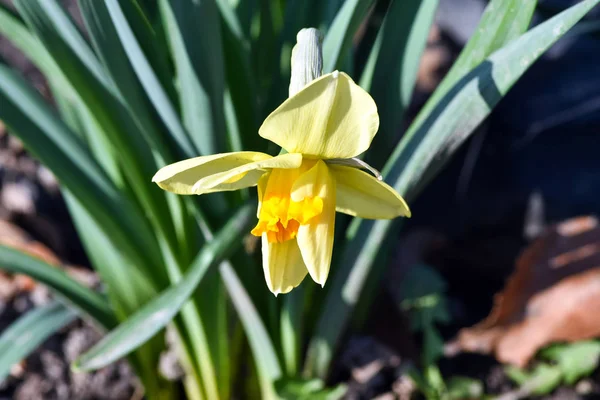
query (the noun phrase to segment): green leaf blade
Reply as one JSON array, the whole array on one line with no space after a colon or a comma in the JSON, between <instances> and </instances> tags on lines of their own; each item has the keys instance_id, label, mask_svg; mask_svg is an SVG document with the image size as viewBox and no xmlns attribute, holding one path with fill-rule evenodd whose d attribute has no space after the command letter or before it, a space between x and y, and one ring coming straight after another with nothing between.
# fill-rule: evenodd
<instances>
[{"instance_id":1,"label":"green leaf blade","mask_svg":"<svg viewBox=\"0 0 600 400\"><path fill-rule=\"evenodd\" d=\"M158 76L155 72L141 45L138 41L120 3L112 0L106 0L106 6L122 45L140 82L144 88L149 98L165 125L169 130L174 141L178 146L180 154L190 157L198 154L197 150L193 145L187 132L181 123L177 110L171 101L167 91L163 87Z\"/></svg>"},{"instance_id":2,"label":"green leaf blade","mask_svg":"<svg viewBox=\"0 0 600 400\"><path fill-rule=\"evenodd\" d=\"M410 104L413 91L421 58L438 4L437 0L423 2L419 0L395 0L390 5L368 59L359 84L366 90L370 92L378 106L378 112L380 116L380 125L378 133L367 155L367 162L378 168L382 166L383 162L388 156L396 142L404 115Z\"/></svg>"},{"instance_id":3,"label":"green leaf blade","mask_svg":"<svg viewBox=\"0 0 600 400\"><path fill-rule=\"evenodd\" d=\"M328 73L340 68L343 64L351 48L354 35L374 1L372 0L346 0L334 19L325 36L323 44L323 73Z\"/></svg>"},{"instance_id":4,"label":"green leaf blade","mask_svg":"<svg viewBox=\"0 0 600 400\"><path fill-rule=\"evenodd\" d=\"M191 0L172 1L162 0L160 4L167 31L179 81L179 89L183 120L191 135L191 139L201 154L212 154L228 151L224 111L224 93L225 83L221 31L219 11L214 1L199 2Z\"/></svg>"},{"instance_id":5,"label":"green leaf blade","mask_svg":"<svg viewBox=\"0 0 600 400\"><path fill-rule=\"evenodd\" d=\"M226 288L243 326L249 342L257 368L261 385L262 397L266 399L270 399L275 398L275 389L273 385L282 375L282 370L277 357L277 353L265 325L261 319L258 312L242 282L241 282L232 266L224 263L220 267L220 272Z\"/></svg>"},{"instance_id":6,"label":"green leaf blade","mask_svg":"<svg viewBox=\"0 0 600 400\"><path fill-rule=\"evenodd\" d=\"M10 247L0 245L0 258L2 262L1 268L7 271L26 275L46 285L54 292L71 303L83 312L100 323L104 328L110 328L116 324L115 317L106 300L99 294L84 286L73 279L56 267L46 263L44 261L28 255Z\"/></svg>"},{"instance_id":7,"label":"green leaf blade","mask_svg":"<svg viewBox=\"0 0 600 400\"><path fill-rule=\"evenodd\" d=\"M78 314L68 308L57 302L48 305L41 307L35 309L22 316L5 330L0 334L0 382L4 380L9 374L12 366L27 356L31 353L50 336L69 324L74 321Z\"/></svg>"}]
</instances>

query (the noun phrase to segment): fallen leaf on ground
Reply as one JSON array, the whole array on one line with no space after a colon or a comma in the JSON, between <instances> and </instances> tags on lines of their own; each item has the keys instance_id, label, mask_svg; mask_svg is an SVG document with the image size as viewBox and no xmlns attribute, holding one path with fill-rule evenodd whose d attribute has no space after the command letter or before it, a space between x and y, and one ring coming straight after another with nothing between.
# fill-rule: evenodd
<instances>
[{"instance_id":1,"label":"fallen leaf on ground","mask_svg":"<svg viewBox=\"0 0 600 400\"><path fill-rule=\"evenodd\" d=\"M96 285L98 281L97 277L91 270L80 267L64 265L59 258L52 250L42 243L33 239L29 234L19 227L7 221L0 220L0 244L17 249L34 257L38 258L51 265L64 268L72 277L84 284L91 287ZM6 301L13 297L20 292L28 292L33 290L36 286L36 282L28 276L20 274L11 274L2 271L2 264L0 259L0 299Z\"/></svg>"},{"instance_id":2,"label":"fallen leaf on ground","mask_svg":"<svg viewBox=\"0 0 600 400\"><path fill-rule=\"evenodd\" d=\"M508 281L503 291L495 296L495 304L489 316L477 325L460 330L457 338L446 346L446 354L452 355L461 351L487 353L494 353L497 360L524 367L540 348L554 342L570 342L600 336L600 321L596 313L600 306L600 227L595 217L577 217L550 228L526 249L517 260L515 271Z\"/></svg>"}]
</instances>

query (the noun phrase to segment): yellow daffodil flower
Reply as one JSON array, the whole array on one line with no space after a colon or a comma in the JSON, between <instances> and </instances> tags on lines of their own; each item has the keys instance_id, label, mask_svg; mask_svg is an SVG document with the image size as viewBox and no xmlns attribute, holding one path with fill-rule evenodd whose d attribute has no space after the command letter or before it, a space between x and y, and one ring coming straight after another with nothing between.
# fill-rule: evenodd
<instances>
[{"instance_id":1,"label":"yellow daffodil flower","mask_svg":"<svg viewBox=\"0 0 600 400\"><path fill-rule=\"evenodd\" d=\"M159 170L153 179L162 189L179 194L198 194L235 190L258 185L258 223L251 233L262 238L262 251L264 274L269 289L275 294L288 292L301 283L307 273L319 284L324 285L328 276L333 250L335 211L370 219L390 219L400 216L410 216L410 211L404 200L393 188L369 174L339 160L353 158L367 150L378 129L379 121L376 105L369 94L353 82L347 74L336 71L313 81L282 104L266 118L259 130L259 135L277 144L288 152L274 157L263 153L246 151L198 157L171 164Z\"/></svg>"}]
</instances>

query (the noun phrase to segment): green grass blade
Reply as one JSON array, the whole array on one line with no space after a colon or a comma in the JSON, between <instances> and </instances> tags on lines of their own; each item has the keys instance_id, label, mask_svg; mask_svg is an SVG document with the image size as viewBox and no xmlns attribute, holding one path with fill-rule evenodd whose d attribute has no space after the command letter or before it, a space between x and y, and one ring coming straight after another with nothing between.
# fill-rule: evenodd
<instances>
[{"instance_id":1,"label":"green grass blade","mask_svg":"<svg viewBox=\"0 0 600 400\"><path fill-rule=\"evenodd\" d=\"M277 35L274 20L275 2L268 0L258 0L258 10L255 22L258 29L258 36L252 38L252 65L259 88L267 87L272 79L271 72L271 67L276 59L274 56Z\"/></svg>"},{"instance_id":2,"label":"green grass blade","mask_svg":"<svg viewBox=\"0 0 600 400\"><path fill-rule=\"evenodd\" d=\"M0 382L4 380L9 374L12 366L20 361L31 353L50 336L70 323L75 319L77 315L74 311L57 302L48 305L34 309L21 317L0 334Z\"/></svg>"},{"instance_id":3,"label":"green grass blade","mask_svg":"<svg viewBox=\"0 0 600 400\"><path fill-rule=\"evenodd\" d=\"M98 322L105 328L110 328L116 324L116 320L106 299L99 294L84 286L68 276L67 274L57 267L49 264L39 259L28 255L10 247L0 245L0 258L2 261L2 269L14 273L18 273L26 275L46 285L56 293L80 310Z\"/></svg>"},{"instance_id":4,"label":"green grass blade","mask_svg":"<svg viewBox=\"0 0 600 400\"><path fill-rule=\"evenodd\" d=\"M10 40L12 44L25 54L37 68L41 70L44 74L52 83L54 89L58 89L63 94L68 94L72 96L73 91L60 70L49 54L41 43L29 30L25 25L22 20L5 6L0 3L0 33Z\"/></svg>"},{"instance_id":5,"label":"green grass blade","mask_svg":"<svg viewBox=\"0 0 600 400\"><path fill-rule=\"evenodd\" d=\"M223 263L220 267L220 273L228 293L231 299L243 326L251 348L257 368L261 385L262 395L262 399L276 399L273 383L282 376L282 372L281 367L277 358L277 354L268 332L260 316L247 291L230 264Z\"/></svg>"},{"instance_id":6,"label":"green grass blade","mask_svg":"<svg viewBox=\"0 0 600 400\"><path fill-rule=\"evenodd\" d=\"M452 67L418 115L417 119L422 118L431 112L436 105L461 78L484 60L491 54L505 44L515 39L527 30L538 0L492 0L487 6L473 35L467 43Z\"/></svg>"},{"instance_id":7,"label":"green grass blade","mask_svg":"<svg viewBox=\"0 0 600 400\"><path fill-rule=\"evenodd\" d=\"M335 19L345 1L346 0L330 0L326 2L321 2L317 3L321 9L321 18L320 16L321 24L319 25L319 29L327 30L327 29L332 23Z\"/></svg>"},{"instance_id":8,"label":"green grass blade","mask_svg":"<svg viewBox=\"0 0 600 400\"><path fill-rule=\"evenodd\" d=\"M82 64L86 70L90 72L95 78L107 85L108 85L107 78L91 48L90 48L82 35L59 3L53 2L30 0L24 1L20 0L16 0L15 5L18 11L36 32L46 34L39 38L45 43L59 41L64 42L66 46L72 49L77 53L78 59Z\"/></svg>"},{"instance_id":9,"label":"green grass blade","mask_svg":"<svg viewBox=\"0 0 600 400\"><path fill-rule=\"evenodd\" d=\"M124 356L145 342L166 326L186 303L210 267L218 263L222 260L241 243L240 237L254 221L254 211L252 205L247 205L235 214L228 223L211 242L204 246L194 263L178 283L163 292L111 332L90 350L79 358L75 364L79 370L91 370L101 368Z\"/></svg>"},{"instance_id":10,"label":"green grass blade","mask_svg":"<svg viewBox=\"0 0 600 400\"><path fill-rule=\"evenodd\" d=\"M513 85L539 56L562 36L593 7L597 4L600 0L587 0L576 5L533 29L495 53L474 70L459 80L424 122L417 121L412 136L405 138L387 163L384 173L387 181L410 201L417 195L420 184L433 176ZM362 221L357 219L351 227L352 239L347 243L340 267L335 276L316 330L316 334L309 346L307 368L311 373L326 377L333 353L366 281L380 253L381 244L399 225L400 221ZM379 265L386 265L380 258Z\"/></svg>"},{"instance_id":11,"label":"green grass blade","mask_svg":"<svg viewBox=\"0 0 600 400\"><path fill-rule=\"evenodd\" d=\"M181 123L177 110L171 101L168 93L163 86L150 61L146 56L141 45L138 41L121 5L118 1L108 0L105 3L115 28L125 52L140 82L144 88L148 97L165 125L168 129L174 141L177 145L180 153L188 157L196 156L198 152L185 129Z\"/></svg>"},{"instance_id":12,"label":"green grass blade","mask_svg":"<svg viewBox=\"0 0 600 400\"><path fill-rule=\"evenodd\" d=\"M125 1L119 1L122 10L142 49L142 51L147 57L149 62L153 67L157 76L168 95L172 103L178 107L176 89L175 87L176 83L173 79L174 71L168 48L168 42L164 30L164 21L162 21L158 2L155 0L129 0Z\"/></svg>"},{"instance_id":13,"label":"green grass blade","mask_svg":"<svg viewBox=\"0 0 600 400\"><path fill-rule=\"evenodd\" d=\"M283 298L283 302L280 319L281 339L281 346L283 354L283 360L287 376L298 376L298 369L300 365L300 357L303 344L303 316L304 312L306 291L304 286L299 286L294 290Z\"/></svg>"},{"instance_id":14,"label":"green grass blade","mask_svg":"<svg viewBox=\"0 0 600 400\"><path fill-rule=\"evenodd\" d=\"M323 73L328 73L340 68L345 63L345 58L351 49L353 37L361 23L367 14L369 7L373 4L373 0L346 0L333 21L325 36L323 44Z\"/></svg>"},{"instance_id":15,"label":"green grass blade","mask_svg":"<svg viewBox=\"0 0 600 400\"><path fill-rule=\"evenodd\" d=\"M424 2L420 0L394 0L390 5L376 39L360 80L360 85L366 90L370 92L378 106L380 121L379 131L366 156L368 162L376 168L380 168L391 152L397 140L405 112L409 107L421 58L438 4L438 0Z\"/></svg>"},{"instance_id":16,"label":"green grass blade","mask_svg":"<svg viewBox=\"0 0 600 400\"><path fill-rule=\"evenodd\" d=\"M155 119L154 112L146 98L145 93L128 59L112 21L105 3L92 0L79 0L80 9L95 50L110 77L139 129L152 149L159 153L166 162L174 162L175 150L170 148L171 144L166 141L159 123Z\"/></svg>"},{"instance_id":17,"label":"green grass blade","mask_svg":"<svg viewBox=\"0 0 600 400\"><path fill-rule=\"evenodd\" d=\"M226 0L216 0L222 19L223 53L226 76L227 90L225 94L225 116L228 131L237 130L237 134L233 132L229 134L230 145L231 151L238 151L244 149L254 149L259 150L265 147L265 143L256 133L259 127L258 118L257 89L250 61L251 60L250 43L244 35L239 21L235 13Z\"/></svg>"},{"instance_id":18,"label":"green grass blade","mask_svg":"<svg viewBox=\"0 0 600 400\"><path fill-rule=\"evenodd\" d=\"M123 188L127 187L121 166L115 153L114 149L102 133L100 128L87 109L75 95L65 95L63 91L56 87L54 81L50 80L50 87L57 106L58 111L63 121L68 125L72 132L76 134L87 147L98 163L115 185L116 187Z\"/></svg>"},{"instance_id":19,"label":"green grass blade","mask_svg":"<svg viewBox=\"0 0 600 400\"><path fill-rule=\"evenodd\" d=\"M224 115L224 101L223 97L225 85L223 57L219 11L214 1L203 1L183 0L177 1L161 0L160 4L173 57L176 66L183 120L197 149L203 154L214 154L228 151L228 145Z\"/></svg>"},{"instance_id":20,"label":"green grass blade","mask_svg":"<svg viewBox=\"0 0 600 400\"><path fill-rule=\"evenodd\" d=\"M252 34L253 34L252 29L253 22L257 12L258 6L258 0L233 0L235 1L227 0L223 0L231 4L232 7L235 7L235 13L240 23L240 27L242 31L243 37L251 38ZM222 0L216 0L219 1L224 1Z\"/></svg>"}]
</instances>

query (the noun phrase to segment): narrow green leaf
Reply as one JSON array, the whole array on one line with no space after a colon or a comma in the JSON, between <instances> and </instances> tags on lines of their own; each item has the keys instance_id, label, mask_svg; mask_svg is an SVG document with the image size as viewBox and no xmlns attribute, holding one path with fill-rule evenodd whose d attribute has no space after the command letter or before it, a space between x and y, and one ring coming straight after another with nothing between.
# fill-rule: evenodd
<instances>
[{"instance_id":1,"label":"narrow green leaf","mask_svg":"<svg viewBox=\"0 0 600 400\"><path fill-rule=\"evenodd\" d=\"M465 46L460 55L419 114L416 121L412 124L411 129L419 124L426 116L430 114L440 101L461 78L487 58L492 53L511 41L517 38L527 30L538 0L492 0L487 6L473 35Z\"/></svg>"},{"instance_id":2,"label":"narrow green leaf","mask_svg":"<svg viewBox=\"0 0 600 400\"><path fill-rule=\"evenodd\" d=\"M427 117L416 121L395 151L384 169L385 179L410 201L414 199L422 185L436 173L520 77L539 56L562 36L593 7L598 4L599 0L587 0L578 4L540 25L498 51L467 75L461 78ZM317 332L309 346L307 369L322 377L326 375L337 343L360 295L367 276L371 273L377 255L380 251L381 244L401 222L397 221L369 221L356 219L350 229L351 240L347 243L340 267L335 276L317 327Z\"/></svg>"},{"instance_id":3,"label":"narrow green leaf","mask_svg":"<svg viewBox=\"0 0 600 400\"><path fill-rule=\"evenodd\" d=\"M76 318L77 313L57 302L41 307L35 309L22 316L5 330L0 334L0 383L9 375L11 367L26 357L31 353L50 336L70 323Z\"/></svg>"},{"instance_id":4,"label":"narrow green leaf","mask_svg":"<svg viewBox=\"0 0 600 400\"><path fill-rule=\"evenodd\" d=\"M351 48L354 35L367 13L374 0L346 0L331 25L325 36L323 46L323 54L324 58L323 65L323 72L328 73L340 68L343 64L344 60Z\"/></svg>"},{"instance_id":5,"label":"narrow green leaf","mask_svg":"<svg viewBox=\"0 0 600 400\"><path fill-rule=\"evenodd\" d=\"M257 7L258 0L216 0L220 2L223 1L229 2L234 9L237 17L240 22L240 26L243 36L249 38L252 36L252 25L257 12L258 6Z\"/></svg>"},{"instance_id":6,"label":"narrow green leaf","mask_svg":"<svg viewBox=\"0 0 600 400\"><path fill-rule=\"evenodd\" d=\"M145 97L145 93L128 59L122 44L112 21L105 3L92 0L79 0L80 9L95 50L124 102L138 127L153 150L159 153L166 162L175 162L174 154L164 137L159 124L154 120L155 116L150 104Z\"/></svg>"},{"instance_id":7,"label":"narrow green leaf","mask_svg":"<svg viewBox=\"0 0 600 400\"><path fill-rule=\"evenodd\" d=\"M268 87L273 78L271 74L271 68L275 59L277 32L274 23L274 16L275 2L268 0L259 0L259 9L256 22L258 28L258 36L252 41L252 63L255 74L255 78L258 82L259 88Z\"/></svg>"},{"instance_id":8,"label":"narrow green leaf","mask_svg":"<svg viewBox=\"0 0 600 400\"><path fill-rule=\"evenodd\" d=\"M366 156L369 163L377 168L381 167L391 152L398 138L404 115L410 104L413 91L421 58L438 4L438 0L433 0L424 2L420 0L393 0L389 7L372 49L360 80L360 85L366 90L370 92L378 106L380 121L379 131Z\"/></svg>"},{"instance_id":9,"label":"narrow green leaf","mask_svg":"<svg viewBox=\"0 0 600 400\"><path fill-rule=\"evenodd\" d=\"M64 122L68 125L72 132L78 135L87 146L90 152L115 185L120 188L126 188L125 178L118 159L118 155L113 147L108 140L103 134L95 119L89 113L89 111L75 95L72 96L64 95L64 91L60 90L53 81L50 81L50 86L60 115Z\"/></svg>"},{"instance_id":10,"label":"narrow green leaf","mask_svg":"<svg viewBox=\"0 0 600 400\"><path fill-rule=\"evenodd\" d=\"M33 29L37 32L45 34L49 36L39 37L43 43L58 41L58 39L77 53L78 59L87 71L105 85L108 85L107 78L99 63L95 55L77 28L75 24L73 24L68 15L58 3L54 2L31 0L24 1L20 0L16 0L15 5L19 12Z\"/></svg>"},{"instance_id":11,"label":"narrow green leaf","mask_svg":"<svg viewBox=\"0 0 600 400\"><path fill-rule=\"evenodd\" d=\"M241 243L240 237L254 221L252 205L246 205L236 213L214 239L203 247L193 264L179 282L163 292L111 332L90 350L80 357L75 363L76 368L83 370L92 370L101 368L124 356L148 340L168 324L188 300L210 267L215 265L221 261Z\"/></svg>"},{"instance_id":12,"label":"narrow green leaf","mask_svg":"<svg viewBox=\"0 0 600 400\"><path fill-rule=\"evenodd\" d=\"M287 376L297 376L299 365L301 351L303 344L303 314L305 303L305 286L300 286L284 297L280 320L281 332L281 345L283 353L283 358Z\"/></svg>"},{"instance_id":13,"label":"narrow green leaf","mask_svg":"<svg viewBox=\"0 0 600 400\"><path fill-rule=\"evenodd\" d=\"M87 315L99 322L104 328L110 328L116 324L116 320L108 303L101 295L84 286L68 276L67 274L57 267L49 264L37 258L30 256L10 247L0 245L0 258L2 262L1 268L7 271L26 275L46 285L56 293L79 309Z\"/></svg>"},{"instance_id":14,"label":"narrow green leaf","mask_svg":"<svg viewBox=\"0 0 600 400\"><path fill-rule=\"evenodd\" d=\"M272 79L266 102L260 111L260 115L264 117L278 107L288 96L288 90L290 81L291 63L291 57L292 49L296 42L296 35L302 29L308 27L319 27L319 12L314 11L320 9L321 0L288 0L285 4L284 21L278 44L276 45L270 74Z\"/></svg>"},{"instance_id":15,"label":"narrow green leaf","mask_svg":"<svg viewBox=\"0 0 600 400\"><path fill-rule=\"evenodd\" d=\"M72 89L51 57L39 40L29 31L20 18L8 9L4 5L0 4L0 33L10 40L12 44L25 54L32 62L35 66L41 70L44 74L53 84L53 88L59 89L64 94L68 94L72 95Z\"/></svg>"},{"instance_id":16,"label":"narrow green leaf","mask_svg":"<svg viewBox=\"0 0 600 400\"><path fill-rule=\"evenodd\" d=\"M321 22L319 28L326 31L335 19L339 12L345 1L346 0L330 0L325 2L318 2L314 4L320 7L320 18Z\"/></svg>"},{"instance_id":17,"label":"narrow green leaf","mask_svg":"<svg viewBox=\"0 0 600 400\"><path fill-rule=\"evenodd\" d=\"M223 98L225 83L220 21L218 8L214 0L200 2L191 0L161 0L160 6L165 22L171 49L176 67L183 118L184 123L191 135L192 140L201 154L212 154L228 151L223 104Z\"/></svg>"},{"instance_id":18,"label":"narrow green leaf","mask_svg":"<svg viewBox=\"0 0 600 400\"><path fill-rule=\"evenodd\" d=\"M223 34L223 53L226 76L227 90L225 94L225 114L228 131L235 131L228 134L230 151L239 151L243 149L255 149L259 150L266 145L256 133L259 127L258 118L258 99L255 79L250 62L251 58L250 43L244 35L238 19L226 0L216 0L223 20L221 25Z\"/></svg>"},{"instance_id":19,"label":"narrow green leaf","mask_svg":"<svg viewBox=\"0 0 600 400\"><path fill-rule=\"evenodd\" d=\"M233 267L229 264L223 263L220 267L220 273L228 293L231 299L243 326L251 348L257 368L261 385L262 395L262 399L276 399L273 383L282 376L282 371L278 360L276 351L269 334L257 310L244 286L238 277Z\"/></svg>"},{"instance_id":20,"label":"narrow green leaf","mask_svg":"<svg viewBox=\"0 0 600 400\"><path fill-rule=\"evenodd\" d=\"M105 3L115 28L125 52L132 66L154 107L171 134L181 153L187 157L191 157L198 154L179 118L178 112L173 104L146 56L132 29L119 2L112 0L107 0Z\"/></svg>"},{"instance_id":21,"label":"narrow green leaf","mask_svg":"<svg viewBox=\"0 0 600 400\"><path fill-rule=\"evenodd\" d=\"M168 42L164 28L164 22L161 17L158 1L154 0L129 0L127 1L119 1L122 11L141 47L142 51L146 56L150 65L152 65L157 77L170 100L179 111L180 109L179 103L177 105L176 83L173 79L174 73L171 56L168 47Z\"/></svg>"}]
</instances>

